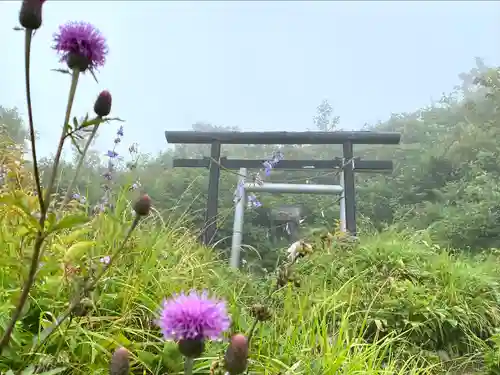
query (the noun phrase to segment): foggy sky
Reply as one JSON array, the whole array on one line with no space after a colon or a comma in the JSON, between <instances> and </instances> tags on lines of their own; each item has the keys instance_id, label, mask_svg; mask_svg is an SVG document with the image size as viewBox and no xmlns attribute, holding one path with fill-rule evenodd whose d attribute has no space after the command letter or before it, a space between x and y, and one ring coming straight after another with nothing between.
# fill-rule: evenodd
<instances>
[{"instance_id":1,"label":"foggy sky","mask_svg":"<svg viewBox=\"0 0 500 375\"><path fill-rule=\"evenodd\" d=\"M81 79L73 115L80 116L91 110L99 90L108 89L113 93L113 115L126 119L123 149L133 142L138 142L142 152L159 152L167 147L163 131L188 129L197 121L229 126L237 126L244 130L281 130L298 131L313 127L312 120L316 108L323 99L328 99L341 119L341 127L348 129L360 128L364 124L387 119L392 112L411 111L428 104L458 84L458 74L473 67L475 56L484 58L487 64L498 65L500 61L500 2L461 1L431 2L340 2L286 2L256 1L252 2L96 1L64 1L48 0L44 6L44 25L35 35L32 70L35 120L40 135L39 152L44 156L53 152L61 129L69 85L69 77L49 70L61 67L54 51L50 49L52 34L62 22L83 20L95 24L108 38L110 52L107 64L98 75L99 85L89 75ZM17 106L25 116L23 33L11 30L17 23L20 1L1 1L0 6L0 35L3 51L0 61L0 104L7 107ZM97 145L104 152L112 143L117 124L112 124L101 130Z\"/></svg>"}]
</instances>

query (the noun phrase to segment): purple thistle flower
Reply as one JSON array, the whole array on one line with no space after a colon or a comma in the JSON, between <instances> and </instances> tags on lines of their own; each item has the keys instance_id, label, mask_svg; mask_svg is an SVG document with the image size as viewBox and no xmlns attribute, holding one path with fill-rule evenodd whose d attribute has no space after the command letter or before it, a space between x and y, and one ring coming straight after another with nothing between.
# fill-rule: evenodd
<instances>
[{"instance_id":1,"label":"purple thistle flower","mask_svg":"<svg viewBox=\"0 0 500 375\"><path fill-rule=\"evenodd\" d=\"M187 296L183 293L163 302L163 307L160 312L160 316L156 323L161 329L166 340L199 340L210 339L215 340L221 338L222 333L228 329L230 325L230 319L227 313L225 301L209 298L207 290L200 294L195 291L191 291Z\"/></svg>"},{"instance_id":2,"label":"purple thistle flower","mask_svg":"<svg viewBox=\"0 0 500 375\"><path fill-rule=\"evenodd\" d=\"M60 61L67 63L70 68L77 67L83 72L88 68L94 70L105 65L108 48L106 40L99 30L89 23L83 22L70 22L59 27L59 31L53 35L54 44L53 49L55 49L61 57Z\"/></svg>"}]
</instances>

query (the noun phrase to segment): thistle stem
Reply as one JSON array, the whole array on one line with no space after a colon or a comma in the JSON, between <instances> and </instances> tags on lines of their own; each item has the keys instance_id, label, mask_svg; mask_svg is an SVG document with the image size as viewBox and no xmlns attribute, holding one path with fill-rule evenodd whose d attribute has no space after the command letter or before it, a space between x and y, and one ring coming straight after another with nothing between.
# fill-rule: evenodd
<instances>
[{"instance_id":1,"label":"thistle stem","mask_svg":"<svg viewBox=\"0 0 500 375\"><path fill-rule=\"evenodd\" d=\"M27 29L25 31L25 85L26 95L28 114L29 130L33 168L36 188L37 195L40 207L40 211L42 211L44 207L40 177L38 166L36 148L36 136L34 126L31 97L30 78L30 61L31 45L33 30Z\"/></svg>"},{"instance_id":2,"label":"thistle stem","mask_svg":"<svg viewBox=\"0 0 500 375\"><path fill-rule=\"evenodd\" d=\"M38 342L35 352L39 349L52 333L62 325L72 314L79 305L82 299L86 294L94 289L98 282L111 266L114 261L120 252L122 252L133 231L134 231L140 221L140 217L138 214L134 219L134 220L127 233L125 238L122 243L112 254L109 261L93 279L86 283L80 292L73 299L65 313L58 317L55 323L41 332L39 336L35 337L33 345Z\"/></svg>"},{"instance_id":3,"label":"thistle stem","mask_svg":"<svg viewBox=\"0 0 500 375\"><path fill-rule=\"evenodd\" d=\"M184 366L184 375L192 375L193 371L194 361L194 359L190 357L185 357Z\"/></svg>"},{"instance_id":4,"label":"thistle stem","mask_svg":"<svg viewBox=\"0 0 500 375\"><path fill-rule=\"evenodd\" d=\"M60 207L60 211L62 211L70 199L72 190L75 183L77 179L84 162L86 154L97 132L99 125L95 125L85 145L81 155L78 162L74 175L68 187L64 198L62 202Z\"/></svg>"},{"instance_id":5,"label":"thistle stem","mask_svg":"<svg viewBox=\"0 0 500 375\"><path fill-rule=\"evenodd\" d=\"M250 343L255 331L257 326L259 322L259 319L257 318L255 318L249 331L247 338L248 346L250 346Z\"/></svg>"},{"instance_id":6,"label":"thistle stem","mask_svg":"<svg viewBox=\"0 0 500 375\"><path fill-rule=\"evenodd\" d=\"M61 157L68 127L68 125L75 96L80 73L79 69L73 69L72 73L72 77L68 100L65 117L59 142L54 160L51 176L44 200L45 202L45 215L42 210L42 218L46 215L47 211L49 207L52 193L54 186Z\"/></svg>"},{"instance_id":7,"label":"thistle stem","mask_svg":"<svg viewBox=\"0 0 500 375\"><path fill-rule=\"evenodd\" d=\"M44 230L45 221L50 204L51 192L54 186L55 181L64 143L65 137L77 86L80 70L73 70L72 80L69 95L65 118L59 143L54 161L50 182L43 200L44 204L41 208L41 214L39 222L40 226L35 237L34 249L29 270L28 276L24 284L20 297L10 321L0 341L0 355L10 341L12 333L17 322L21 315L29 295L30 290L34 283L38 267L40 255L42 250L43 243L46 237Z\"/></svg>"}]
</instances>

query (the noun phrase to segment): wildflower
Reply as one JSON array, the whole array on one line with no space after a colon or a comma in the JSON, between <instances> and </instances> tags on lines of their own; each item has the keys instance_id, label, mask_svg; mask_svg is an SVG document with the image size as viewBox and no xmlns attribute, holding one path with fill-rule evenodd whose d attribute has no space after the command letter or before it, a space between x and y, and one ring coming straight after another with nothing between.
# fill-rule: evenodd
<instances>
[{"instance_id":1,"label":"wildflower","mask_svg":"<svg viewBox=\"0 0 500 375\"><path fill-rule=\"evenodd\" d=\"M111 359L110 366L110 372L109 370L110 375L128 375L130 367L129 358L129 353L127 349L121 347L114 352Z\"/></svg>"},{"instance_id":2,"label":"wildflower","mask_svg":"<svg viewBox=\"0 0 500 375\"><path fill-rule=\"evenodd\" d=\"M334 238L334 236L329 232L327 232L327 233L321 236L320 239L323 244L329 247L330 247Z\"/></svg>"},{"instance_id":3,"label":"wildflower","mask_svg":"<svg viewBox=\"0 0 500 375\"><path fill-rule=\"evenodd\" d=\"M273 166L270 161L265 161L263 164L265 171L266 176L269 176L273 167Z\"/></svg>"},{"instance_id":4,"label":"wildflower","mask_svg":"<svg viewBox=\"0 0 500 375\"><path fill-rule=\"evenodd\" d=\"M227 313L225 302L220 300L209 298L208 293L205 291L200 294L195 291L192 291L186 295L182 293L169 300L164 301L157 324L161 329L166 340L174 340L178 342L181 353L187 357L197 357L202 353L205 339L217 340L221 338L222 333L228 329L230 324L230 319Z\"/></svg>"},{"instance_id":5,"label":"wildflower","mask_svg":"<svg viewBox=\"0 0 500 375\"><path fill-rule=\"evenodd\" d=\"M114 158L118 156L118 153L116 151L112 150L108 150L106 154L106 156L111 157L109 158Z\"/></svg>"},{"instance_id":6,"label":"wildflower","mask_svg":"<svg viewBox=\"0 0 500 375\"><path fill-rule=\"evenodd\" d=\"M273 167L280 161L284 159L284 154L280 151L275 151L273 154L272 159Z\"/></svg>"},{"instance_id":7,"label":"wildflower","mask_svg":"<svg viewBox=\"0 0 500 375\"><path fill-rule=\"evenodd\" d=\"M84 204L86 203L86 197L81 195L77 193L75 193L72 195L72 199L79 202L79 203Z\"/></svg>"},{"instance_id":8,"label":"wildflower","mask_svg":"<svg viewBox=\"0 0 500 375\"><path fill-rule=\"evenodd\" d=\"M302 241L295 241L287 250L288 256L288 260L292 262L296 261L298 258L303 257L308 254L312 253L313 250L311 245Z\"/></svg>"},{"instance_id":9,"label":"wildflower","mask_svg":"<svg viewBox=\"0 0 500 375\"><path fill-rule=\"evenodd\" d=\"M293 271L290 265L285 265L278 270L277 285L278 288L284 287L287 283L292 282L294 282L295 277L293 273Z\"/></svg>"},{"instance_id":10,"label":"wildflower","mask_svg":"<svg viewBox=\"0 0 500 375\"><path fill-rule=\"evenodd\" d=\"M270 175L271 171L279 161L283 160L283 154L279 151L275 151L273 155L270 160L267 160L262 163L266 177ZM262 204L257 198L254 193L247 196L248 200L247 204L248 208L258 208L262 206ZM242 181L240 181L235 191L233 201L236 204L242 197L244 193L244 186ZM254 184L262 185L264 181L261 175L262 170L252 176L252 180Z\"/></svg>"},{"instance_id":11,"label":"wildflower","mask_svg":"<svg viewBox=\"0 0 500 375\"><path fill-rule=\"evenodd\" d=\"M98 214L104 212L106 207L104 203L101 203L94 206L93 211L94 214Z\"/></svg>"},{"instance_id":12,"label":"wildflower","mask_svg":"<svg viewBox=\"0 0 500 375\"><path fill-rule=\"evenodd\" d=\"M105 65L108 48L106 40L99 30L91 24L84 22L70 22L59 27L59 32L54 34L54 44L53 48L61 55L60 61L66 63L70 69L79 69L82 73L88 69L94 70Z\"/></svg>"},{"instance_id":13,"label":"wildflower","mask_svg":"<svg viewBox=\"0 0 500 375\"><path fill-rule=\"evenodd\" d=\"M111 260L110 256L105 256L101 258L100 257L100 262L107 265L108 264L109 264Z\"/></svg>"},{"instance_id":14,"label":"wildflower","mask_svg":"<svg viewBox=\"0 0 500 375\"><path fill-rule=\"evenodd\" d=\"M141 185L139 181L134 182L130 187L129 190L132 191L136 190L141 187Z\"/></svg>"},{"instance_id":15,"label":"wildflower","mask_svg":"<svg viewBox=\"0 0 500 375\"><path fill-rule=\"evenodd\" d=\"M41 27L42 21L42 6L45 0L23 0L20 11L19 16L19 22L25 29L30 30L35 30Z\"/></svg>"},{"instance_id":16,"label":"wildflower","mask_svg":"<svg viewBox=\"0 0 500 375\"><path fill-rule=\"evenodd\" d=\"M134 143L129 146L129 153L131 154L138 153L138 144L136 143Z\"/></svg>"},{"instance_id":17,"label":"wildflower","mask_svg":"<svg viewBox=\"0 0 500 375\"><path fill-rule=\"evenodd\" d=\"M248 340L243 334L237 334L232 337L230 344L227 349L224 357L224 361L225 367L229 374L230 375L235 375L242 374L246 370L248 363Z\"/></svg>"},{"instance_id":18,"label":"wildflower","mask_svg":"<svg viewBox=\"0 0 500 375\"><path fill-rule=\"evenodd\" d=\"M137 200L133 207L134 210L137 215L142 216L146 216L149 214L151 207L151 200L149 196L150 195L144 194Z\"/></svg>"},{"instance_id":19,"label":"wildflower","mask_svg":"<svg viewBox=\"0 0 500 375\"><path fill-rule=\"evenodd\" d=\"M258 208L262 206L262 204L257 198L254 194L250 194L249 196L248 194L248 202L247 204L249 208Z\"/></svg>"},{"instance_id":20,"label":"wildflower","mask_svg":"<svg viewBox=\"0 0 500 375\"><path fill-rule=\"evenodd\" d=\"M267 306L260 304L255 304L251 307L250 311L252 316L254 317L259 321L266 321L270 319L272 315L270 310Z\"/></svg>"},{"instance_id":21,"label":"wildflower","mask_svg":"<svg viewBox=\"0 0 500 375\"><path fill-rule=\"evenodd\" d=\"M108 116L111 110L112 100L111 94L106 90L105 90L100 93L95 102L94 107L94 112L95 112L97 116L103 117Z\"/></svg>"},{"instance_id":22,"label":"wildflower","mask_svg":"<svg viewBox=\"0 0 500 375\"><path fill-rule=\"evenodd\" d=\"M254 177L253 182L259 185L261 185L265 182L264 181L259 173L256 173Z\"/></svg>"}]
</instances>

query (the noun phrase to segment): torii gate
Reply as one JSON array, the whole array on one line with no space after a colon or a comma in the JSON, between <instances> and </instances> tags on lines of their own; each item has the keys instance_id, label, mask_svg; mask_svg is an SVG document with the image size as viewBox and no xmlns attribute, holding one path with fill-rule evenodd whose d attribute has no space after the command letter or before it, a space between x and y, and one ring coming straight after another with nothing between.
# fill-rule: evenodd
<instances>
[{"instance_id":1,"label":"torii gate","mask_svg":"<svg viewBox=\"0 0 500 375\"><path fill-rule=\"evenodd\" d=\"M269 144L343 144L343 157L332 160L282 160L276 165L276 169L303 169L312 167L326 169L342 169L343 190L345 207L345 222L346 230L356 236L356 215L354 171L392 171L392 161L359 160L353 157L353 144L380 144L395 145L400 143L401 134L393 132L349 131L320 132L316 131L298 132L238 132L234 131L214 132L182 131L165 131L166 141L171 144L211 144L210 158L196 159L173 159L173 167L203 167L209 169L209 181L203 241L207 245L212 243L215 238L217 228L216 221L218 209L218 191L221 168L237 170L241 168L262 168L263 160L229 159L221 157L221 144L228 144Z\"/></svg>"}]
</instances>

